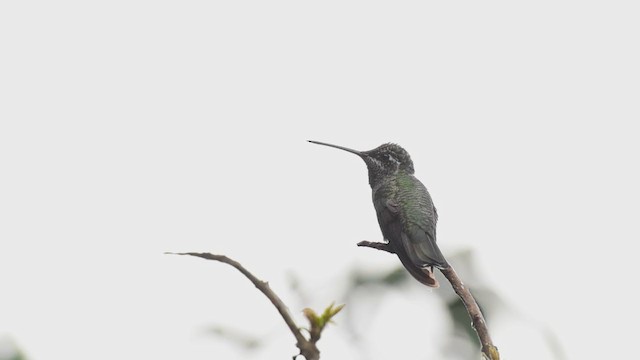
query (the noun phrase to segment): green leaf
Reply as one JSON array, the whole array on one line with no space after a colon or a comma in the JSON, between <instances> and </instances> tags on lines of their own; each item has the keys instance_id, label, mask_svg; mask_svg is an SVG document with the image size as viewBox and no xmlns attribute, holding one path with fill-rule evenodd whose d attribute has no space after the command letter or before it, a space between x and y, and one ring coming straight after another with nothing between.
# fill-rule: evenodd
<instances>
[{"instance_id":1,"label":"green leaf","mask_svg":"<svg viewBox=\"0 0 640 360\"><path fill-rule=\"evenodd\" d=\"M331 303L323 312L320 316L313 310L309 308L303 309L303 314L308 320L311 326L309 332L311 341L314 342L319 339L324 328L332 319L335 315L341 311L345 304L341 305L335 306L335 303Z\"/></svg>"},{"instance_id":2,"label":"green leaf","mask_svg":"<svg viewBox=\"0 0 640 360\"><path fill-rule=\"evenodd\" d=\"M333 317L334 316L342 310L342 308L346 305L342 304L334 307L335 303L331 303L324 311L321 317L323 324L323 326L330 322Z\"/></svg>"}]
</instances>

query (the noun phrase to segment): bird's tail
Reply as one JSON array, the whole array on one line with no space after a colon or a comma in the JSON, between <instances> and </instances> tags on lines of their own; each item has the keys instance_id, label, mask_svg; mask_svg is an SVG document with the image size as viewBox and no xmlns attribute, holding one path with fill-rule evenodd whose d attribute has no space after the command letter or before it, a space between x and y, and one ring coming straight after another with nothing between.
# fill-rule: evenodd
<instances>
[{"instance_id":1,"label":"bird's tail","mask_svg":"<svg viewBox=\"0 0 640 360\"><path fill-rule=\"evenodd\" d=\"M403 249L396 252L403 265L410 274L417 280L421 283L427 286L435 288L439 288L439 283L436 279L433 270L432 266L423 267L419 267L413 264L404 250Z\"/></svg>"}]
</instances>

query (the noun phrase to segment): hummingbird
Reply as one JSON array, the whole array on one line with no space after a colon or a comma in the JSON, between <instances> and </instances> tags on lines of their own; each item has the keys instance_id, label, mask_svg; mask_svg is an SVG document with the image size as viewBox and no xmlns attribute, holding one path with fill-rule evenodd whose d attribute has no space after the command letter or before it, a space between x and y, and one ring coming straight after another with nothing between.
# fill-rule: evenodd
<instances>
[{"instance_id":1,"label":"hummingbird","mask_svg":"<svg viewBox=\"0 0 640 360\"><path fill-rule=\"evenodd\" d=\"M384 242L373 242L363 241L357 245L370 247L396 254L407 271L422 284L436 288L440 286L433 273L433 267L444 269L449 266L445 258L436 244L436 227L438 215L430 195L423 183L414 176L414 166L409 154L406 150L397 144L387 143L368 151L360 151L332 144L309 140L310 143L336 148L355 154L365 161L368 171L369 183L372 189L372 197L379 225L384 238Z\"/></svg>"}]
</instances>

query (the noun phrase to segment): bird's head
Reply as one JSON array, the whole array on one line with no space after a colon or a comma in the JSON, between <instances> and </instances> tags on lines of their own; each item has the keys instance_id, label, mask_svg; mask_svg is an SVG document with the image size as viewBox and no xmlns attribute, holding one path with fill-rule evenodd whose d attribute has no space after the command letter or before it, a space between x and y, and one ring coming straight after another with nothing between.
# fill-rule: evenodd
<instances>
[{"instance_id":1,"label":"bird's head","mask_svg":"<svg viewBox=\"0 0 640 360\"><path fill-rule=\"evenodd\" d=\"M384 144L374 149L367 151L359 151L336 145L315 141L308 140L309 142L321 145L337 148L357 155L362 158L367 166L369 175L369 184L373 187L386 177L394 175L401 171L403 171L409 174L413 174L414 170L413 163L407 151L397 144L390 143Z\"/></svg>"}]
</instances>

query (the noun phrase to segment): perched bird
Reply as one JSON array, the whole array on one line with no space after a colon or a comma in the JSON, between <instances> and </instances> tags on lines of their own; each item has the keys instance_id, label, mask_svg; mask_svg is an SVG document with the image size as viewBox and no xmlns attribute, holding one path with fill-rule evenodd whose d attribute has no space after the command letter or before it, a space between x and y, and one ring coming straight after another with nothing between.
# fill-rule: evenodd
<instances>
[{"instance_id":1,"label":"perched bird","mask_svg":"<svg viewBox=\"0 0 640 360\"><path fill-rule=\"evenodd\" d=\"M385 242L362 242L357 245L375 248L396 254L403 265L414 278L431 288L440 286L433 273L433 267L444 268L449 266L436 243L436 225L438 216L430 195L425 187L414 175L413 163L407 151L398 145L390 143L382 145L370 151L359 151L344 147L316 141L308 141L312 143L337 148L357 155L363 159L368 169L369 183L372 189L372 197L378 220Z\"/></svg>"}]
</instances>

